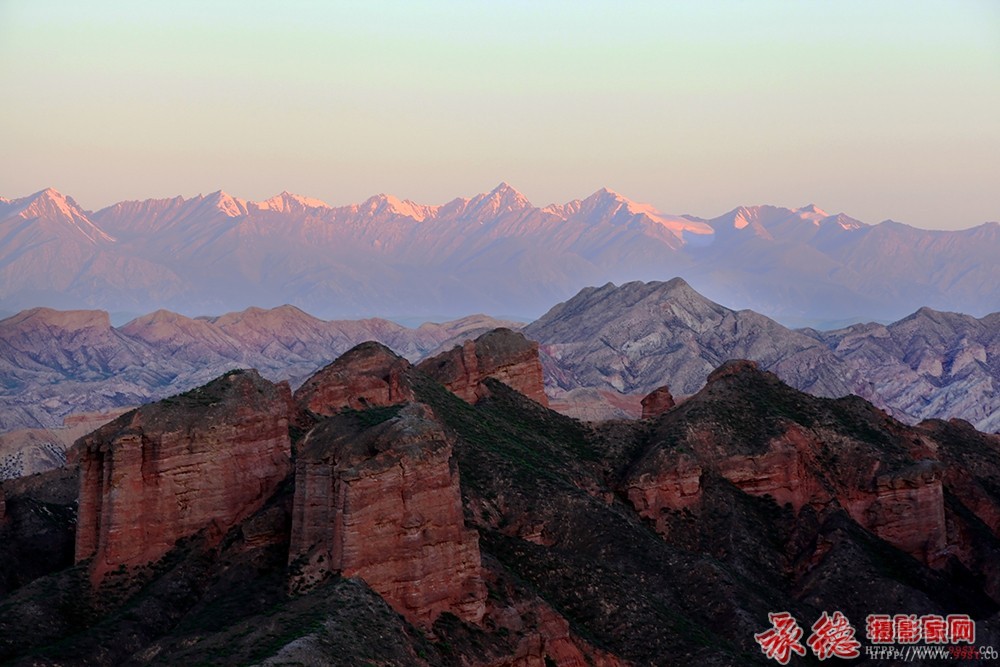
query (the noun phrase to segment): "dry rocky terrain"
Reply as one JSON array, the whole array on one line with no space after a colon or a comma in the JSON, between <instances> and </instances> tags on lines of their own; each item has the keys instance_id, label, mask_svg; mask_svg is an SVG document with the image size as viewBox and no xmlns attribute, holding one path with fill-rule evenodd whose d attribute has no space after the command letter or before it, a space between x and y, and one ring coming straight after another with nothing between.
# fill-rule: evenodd
<instances>
[{"instance_id":1,"label":"dry rocky terrain","mask_svg":"<svg viewBox=\"0 0 1000 667\"><path fill-rule=\"evenodd\" d=\"M768 626L768 612L785 610L807 626L825 611L843 611L864 643L866 614L968 614L976 621L976 644L998 645L1000 630L1000 439L959 420L904 424L858 397L828 399L801 393L751 361L731 360L711 372L704 387L672 406L659 389L647 419L586 424L554 412L516 390L538 392L541 363L521 334L500 329L417 367L375 342L355 348L303 384L295 394L252 371L232 371L195 390L129 412L77 442L68 466L0 484L0 661L16 665L151 664L342 664L504 666L728 665L769 664L753 638Z\"/></svg>"}]
</instances>

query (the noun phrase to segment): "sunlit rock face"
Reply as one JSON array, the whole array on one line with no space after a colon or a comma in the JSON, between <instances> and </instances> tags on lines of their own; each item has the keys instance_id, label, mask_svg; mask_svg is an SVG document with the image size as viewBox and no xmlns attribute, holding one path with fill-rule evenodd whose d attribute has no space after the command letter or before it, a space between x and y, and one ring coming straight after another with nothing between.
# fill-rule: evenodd
<instances>
[{"instance_id":1,"label":"sunlit rock face","mask_svg":"<svg viewBox=\"0 0 1000 667\"><path fill-rule=\"evenodd\" d=\"M410 403L386 421L366 429L357 415L344 415L325 420L306 435L297 454L293 524L289 561L294 574L293 590L306 590L334 572L347 577L360 577L412 623L428 628L442 612L449 612L469 622L479 623L485 611L486 589L482 579L478 534L464 523L458 471L452 459L453 445L426 405Z\"/></svg>"},{"instance_id":2,"label":"sunlit rock face","mask_svg":"<svg viewBox=\"0 0 1000 667\"><path fill-rule=\"evenodd\" d=\"M481 383L488 377L496 379L544 406L549 405L544 389L543 373L538 353L538 344L509 329L499 328L420 363L417 368L432 377L468 403L475 403L489 393Z\"/></svg>"},{"instance_id":3,"label":"sunlit rock face","mask_svg":"<svg viewBox=\"0 0 1000 667\"><path fill-rule=\"evenodd\" d=\"M675 406L675 402L671 393L667 385L663 385L646 395L641 401L642 410L641 419L648 419L656 417Z\"/></svg>"},{"instance_id":4,"label":"sunlit rock face","mask_svg":"<svg viewBox=\"0 0 1000 667\"><path fill-rule=\"evenodd\" d=\"M365 342L353 348L309 378L295 393L295 402L299 409L321 417L335 414L344 409L358 409L402 403L413 399L413 392L404 374L410 367L409 362L379 343Z\"/></svg>"},{"instance_id":5,"label":"sunlit rock face","mask_svg":"<svg viewBox=\"0 0 1000 667\"><path fill-rule=\"evenodd\" d=\"M253 371L234 371L196 390L130 412L78 441L73 453L80 466L79 520L76 541L76 561L91 560L93 576L97 581L109 570L146 564L164 555L179 540L204 530L217 537L258 510L290 471L289 417L291 412L291 396L288 384L272 384Z\"/></svg>"},{"instance_id":6,"label":"sunlit rock face","mask_svg":"<svg viewBox=\"0 0 1000 667\"><path fill-rule=\"evenodd\" d=\"M967 425L932 422L915 427L904 425L856 397L829 401L795 392L750 361L733 360L710 373L705 389L657 419L652 444L626 474L622 489L638 512L667 536L673 515L700 512L706 475L723 479L745 494L768 498L798 514L806 508L821 517L841 510L868 531L931 567L941 567L954 555L971 567L976 560L963 545L968 545L967 520L948 511L947 494L952 494L995 533L1000 529L1000 512L982 480L993 474L987 461L972 467L970 459L997 451L997 437L979 433ZM979 448L968 443L979 440Z\"/></svg>"}]
</instances>

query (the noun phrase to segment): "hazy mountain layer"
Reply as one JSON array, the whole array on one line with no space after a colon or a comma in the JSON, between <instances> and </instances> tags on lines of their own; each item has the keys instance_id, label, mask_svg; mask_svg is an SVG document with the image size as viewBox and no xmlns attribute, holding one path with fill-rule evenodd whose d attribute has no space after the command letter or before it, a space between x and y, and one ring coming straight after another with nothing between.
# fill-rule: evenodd
<instances>
[{"instance_id":1,"label":"hazy mountain layer","mask_svg":"<svg viewBox=\"0 0 1000 667\"><path fill-rule=\"evenodd\" d=\"M287 192L262 202L245 201L221 192L199 197L122 202L92 213L51 189L20 199L0 201L0 310L14 311L37 306L102 309L114 312L148 312L162 308L191 315L289 303L326 318L381 315L434 317L486 312L532 317L586 285L683 276L712 299L797 323L865 318L884 321L904 316L924 305L980 315L1000 309L1000 226L995 222L956 232L926 231L891 222L870 226L841 214L829 215L812 205L794 210L769 206L740 207L714 219L669 215L605 189L583 199L539 209L505 183L491 192L430 207L380 194L358 205L334 207Z\"/></svg>"},{"instance_id":2,"label":"hazy mountain layer","mask_svg":"<svg viewBox=\"0 0 1000 667\"><path fill-rule=\"evenodd\" d=\"M588 420L640 415L639 398L665 383L678 398L698 391L711 369L731 358L751 358L797 388L819 396L859 395L911 424L927 418L963 418L987 432L1000 431L1000 313L979 319L925 309L889 326L867 324L834 331L791 330L753 311L734 311L704 298L680 278L664 283L635 283L588 288L523 329L528 337L540 343L547 391L554 409ZM239 367L258 367L269 379L290 379L293 385L350 347L365 340L378 340L413 361L440 352L503 322L482 315L410 329L385 320L322 321L288 305L270 310L256 308L211 318L190 318L160 310L113 329L105 312L34 309L0 321L0 428L4 430L60 426L65 415L141 404L191 388L220 372ZM38 469L31 462L58 461L51 452L66 449L64 440L41 431L20 431L0 439L0 462L17 474Z\"/></svg>"},{"instance_id":3,"label":"hazy mountain layer","mask_svg":"<svg viewBox=\"0 0 1000 667\"><path fill-rule=\"evenodd\" d=\"M980 318L924 309L891 325L866 324L826 333L809 330L792 330L751 310L735 311L706 299L681 279L661 283L632 283L585 289L523 329L526 336L540 342L549 395L568 413L593 419L636 413L637 405L624 410L621 393L642 395L665 383L676 396L695 393L710 370L729 358L753 359L791 385L815 395L833 397L856 393L910 423L929 418L962 418L989 432L1000 431L1000 312Z\"/></svg>"},{"instance_id":4,"label":"hazy mountain layer","mask_svg":"<svg viewBox=\"0 0 1000 667\"><path fill-rule=\"evenodd\" d=\"M113 328L105 311L57 311L38 307L0 321L0 429L58 427L67 414L98 411L119 406L134 406L186 390L233 368L257 367L267 378L289 380L295 386L317 369L360 342L375 339L414 360L450 342L510 323L479 315L441 324L426 324L414 329L385 320L323 321L288 305L270 310L255 308L211 318L190 318L162 310L138 318L121 327Z\"/></svg>"}]
</instances>

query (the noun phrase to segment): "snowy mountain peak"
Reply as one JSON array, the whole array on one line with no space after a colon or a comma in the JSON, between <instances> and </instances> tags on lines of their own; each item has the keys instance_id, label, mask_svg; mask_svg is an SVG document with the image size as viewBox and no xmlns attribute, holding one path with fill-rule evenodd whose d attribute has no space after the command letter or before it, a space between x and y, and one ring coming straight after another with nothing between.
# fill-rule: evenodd
<instances>
[{"instance_id":1,"label":"snowy mountain peak","mask_svg":"<svg viewBox=\"0 0 1000 667\"><path fill-rule=\"evenodd\" d=\"M81 207L70 197L64 195L52 188L47 188L28 197L10 202L21 208L14 210L13 214L26 220L37 220L49 223L62 223L55 228L66 228L61 225L66 225L75 232L82 234L91 243L110 242L114 240L91 222Z\"/></svg>"},{"instance_id":2,"label":"snowy mountain peak","mask_svg":"<svg viewBox=\"0 0 1000 667\"><path fill-rule=\"evenodd\" d=\"M22 218L53 217L62 217L71 220L78 216L82 216L83 212L72 199L65 196L53 188L47 188L21 200L24 206L20 214Z\"/></svg>"},{"instance_id":3,"label":"snowy mountain peak","mask_svg":"<svg viewBox=\"0 0 1000 667\"><path fill-rule=\"evenodd\" d=\"M505 197L509 196L526 200L518 190L506 182L502 180L489 194L492 196L496 196Z\"/></svg>"},{"instance_id":4,"label":"snowy mountain peak","mask_svg":"<svg viewBox=\"0 0 1000 667\"><path fill-rule=\"evenodd\" d=\"M439 207L416 204L409 200L402 200L392 195L382 193L373 196L357 207L358 211L372 217L386 215L408 217L419 222L433 216Z\"/></svg>"},{"instance_id":5,"label":"snowy mountain peak","mask_svg":"<svg viewBox=\"0 0 1000 667\"><path fill-rule=\"evenodd\" d=\"M517 190L505 182L501 183L487 194L478 195L469 202L469 210L481 215L497 215L502 213L520 211L532 206L529 200Z\"/></svg>"},{"instance_id":6,"label":"snowy mountain peak","mask_svg":"<svg viewBox=\"0 0 1000 667\"><path fill-rule=\"evenodd\" d=\"M269 210L277 212L282 212L305 209L320 208L329 208L329 205L321 200L291 193L284 191L279 194L256 204L257 208L261 210Z\"/></svg>"},{"instance_id":7,"label":"snowy mountain peak","mask_svg":"<svg viewBox=\"0 0 1000 667\"><path fill-rule=\"evenodd\" d=\"M793 216L807 222L811 222L814 226L819 227L824 220L831 216L814 204L809 204L793 211Z\"/></svg>"},{"instance_id":8,"label":"snowy mountain peak","mask_svg":"<svg viewBox=\"0 0 1000 667\"><path fill-rule=\"evenodd\" d=\"M834 224L845 230L857 230L869 226L842 213L834 215L829 215L822 220L822 224Z\"/></svg>"},{"instance_id":9,"label":"snowy mountain peak","mask_svg":"<svg viewBox=\"0 0 1000 667\"><path fill-rule=\"evenodd\" d=\"M652 205L631 200L611 189L604 187L581 202L579 209L589 213L597 213L603 218L609 219L614 218L623 223L639 220L647 224L653 225L657 228L663 228L680 240L690 240L684 233L710 237L713 233L712 228L703 222L673 215L663 214Z\"/></svg>"},{"instance_id":10,"label":"snowy mountain peak","mask_svg":"<svg viewBox=\"0 0 1000 667\"><path fill-rule=\"evenodd\" d=\"M613 215L624 207L627 208L632 202L618 193L605 187L596 191L581 202L581 210L590 210L599 211L606 215Z\"/></svg>"},{"instance_id":11,"label":"snowy mountain peak","mask_svg":"<svg viewBox=\"0 0 1000 667\"><path fill-rule=\"evenodd\" d=\"M732 225L735 229L742 229L750 225L756 220L758 212L759 212L757 207L752 207L740 206L733 212Z\"/></svg>"},{"instance_id":12,"label":"snowy mountain peak","mask_svg":"<svg viewBox=\"0 0 1000 667\"><path fill-rule=\"evenodd\" d=\"M220 190L207 196L206 200L212 203L228 217L239 217L247 214L247 201L233 197L224 191Z\"/></svg>"},{"instance_id":13,"label":"snowy mountain peak","mask_svg":"<svg viewBox=\"0 0 1000 667\"><path fill-rule=\"evenodd\" d=\"M589 198L596 198L597 200L610 201L625 203L630 202L631 200L615 190L606 187L602 187L591 195Z\"/></svg>"},{"instance_id":14,"label":"snowy mountain peak","mask_svg":"<svg viewBox=\"0 0 1000 667\"><path fill-rule=\"evenodd\" d=\"M817 215L824 218L830 215L824 211L814 204L811 203L798 209L798 212L809 215Z\"/></svg>"},{"instance_id":15,"label":"snowy mountain peak","mask_svg":"<svg viewBox=\"0 0 1000 667\"><path fill-rule=\"evenodd\" d=\"M838 238L841 232L864 229L867 225L842 214L831 215L813 204L793 209L768 205L750 206L741 206L711 221L712 226L725 238L736 239L752 236L769 241L780 240L788 242L813 243L821 239L829 239Z\"/></svg>"}]
</instances>

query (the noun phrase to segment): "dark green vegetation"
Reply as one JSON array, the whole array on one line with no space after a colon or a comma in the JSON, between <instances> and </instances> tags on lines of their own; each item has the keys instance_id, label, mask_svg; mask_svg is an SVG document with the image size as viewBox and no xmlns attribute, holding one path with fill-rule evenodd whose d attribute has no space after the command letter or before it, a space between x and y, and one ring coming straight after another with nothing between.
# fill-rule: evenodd
<instances>
[{"instance_id":1,"label":"dark green vegetation","mask_svg":"<svg viewBox=\"0 0 1000 667\"><path fill-rule=\"evenodd\" d=\"M864 640L864 617L869 613L969 613L977 619L977 644L999 645L1000 544L994 531L962 502L963 483L977 484L999 503L998 442L959 423L934 422L919 433L892 420L859 399L818 400L788 388L771 375L747 369L717 378L698 394L653 422L617 422L591 427L545 409L498 382L486 380L489 397L473 407L414 370L409 378L418 400L429 405L452 438L468 525L478 530L491 608L501 609L538 596L568 622L572 635L590 646L638 665L768 665L752 637L767 628L768 611L790 611L806 630L825 611L844 611ZM114 573L93 591L84 566L72 567L72 472L64 472L60 483L41 479L6 485L8 516L0 534L0 663L23 664L294 664L320 660L336 665L462 665L509 657L523 637L489 620L477 628L444 613L429 634L412 627L361 581L334 577L301 596L288 595L287 560L293 482L290 478L262 510L218 541L198 536L180 544L162 560L138 571ZM791 426L823 437L824 482L861 479L858 462L878 458L890 472L913 462L908 448L924 433L940 444L939 458L946 467L945 511L966 541L966 565L954 556L932 569L859 525L835 502L818 509L806 504L798 512L767 497L747 494L707 464L700 477L700 501L693 508L664 513L662 534L634 510L625 481L638 471L675 454L702 455L708 446L719 456L758 456ZM370 431L399 415L399 405L337 414L327 426L342 424L345 437ZM210 391L160 403L164 412L189 400L201 405ZM795 658L795 664L819 664L811 658ZM543 655L542 664L558 664L552 655Z\"/></svg>"}]
</instances>

